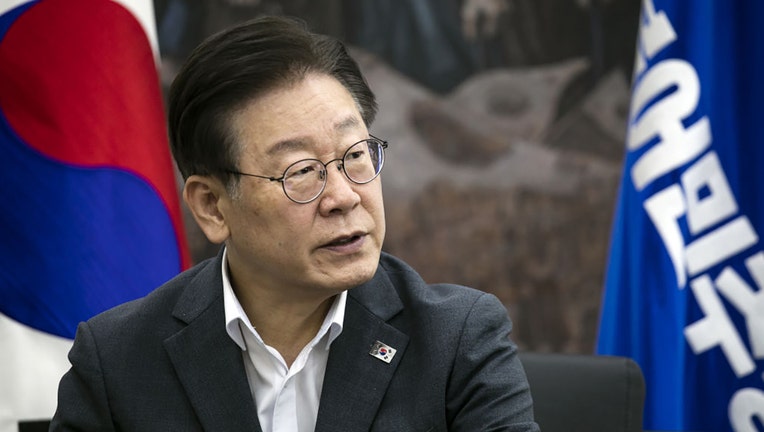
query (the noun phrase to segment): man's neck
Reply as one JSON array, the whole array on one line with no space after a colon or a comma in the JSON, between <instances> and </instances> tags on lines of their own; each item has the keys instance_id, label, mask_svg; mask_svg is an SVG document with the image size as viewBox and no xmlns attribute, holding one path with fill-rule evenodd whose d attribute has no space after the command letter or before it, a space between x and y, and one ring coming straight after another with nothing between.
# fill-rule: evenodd
<instances>
[{"instance_id":1,"label":"man's neck","mask_svg":"<svg viewBox=\"0 0 764 432\"><path fill-rule=\"evenodd\" d=\"M265 343L278 351L286 363L290 367L303 348L316 336L336 296L325 299L317 299L313 301L302 301L275 299L265 295L259 295L255 290L238 290L234 288L237 297L251 323Z\"/></svg>"}]
</instances>

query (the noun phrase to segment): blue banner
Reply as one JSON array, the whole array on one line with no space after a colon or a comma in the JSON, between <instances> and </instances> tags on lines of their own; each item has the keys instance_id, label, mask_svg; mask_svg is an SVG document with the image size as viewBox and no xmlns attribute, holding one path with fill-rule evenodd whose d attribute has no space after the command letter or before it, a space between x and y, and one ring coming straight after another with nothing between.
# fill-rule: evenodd
<instances>
[{"instance_id":1,"label":"blue banner","mask_svg":"<svg viewBox=\"0 0 764 432\"><path fill-rule=\"evenodd\" d=\"M764 244L761 236L764 231L764 105L764 2L709 0L643 0L637 48L622 183L615 217L597 349L598 353L629 356L639 363L646 377L645 430L676 431L764 431Z\"/></svg>"}]
</instances>

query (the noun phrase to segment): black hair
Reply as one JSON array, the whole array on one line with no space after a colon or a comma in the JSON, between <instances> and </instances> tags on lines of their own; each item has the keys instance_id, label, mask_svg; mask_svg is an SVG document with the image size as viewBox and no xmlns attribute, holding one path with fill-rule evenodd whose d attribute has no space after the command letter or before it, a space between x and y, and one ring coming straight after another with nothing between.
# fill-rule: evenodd
<instances>
[{"instance_id":1,"label":"black hair","mask_svg":"<svg viewBox=\"0 0 764 432\"><path fill-rule=\"evenodd\" d=\"M237 170L240 151L231 126L231 116L252 100L270 90L302 79L309 73L325 74L334 78L346 88L352 96L367 127L373 122L377 108L375 97L361 73L357 64L339 40L310 32L304 22L291 18L271 16L258 18L237 25L212 36L200 44L191 54L177 75L170 89L168 100L168 127L172 153L184 180L193 174L215 176L229 186L229 171Z\"/></svg>"}]
</instances>

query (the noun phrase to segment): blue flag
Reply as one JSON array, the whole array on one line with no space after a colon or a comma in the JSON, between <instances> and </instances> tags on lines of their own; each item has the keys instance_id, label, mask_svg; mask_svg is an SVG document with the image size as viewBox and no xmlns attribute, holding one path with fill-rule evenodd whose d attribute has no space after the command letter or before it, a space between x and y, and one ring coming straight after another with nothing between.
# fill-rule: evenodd
<instances>
[{"instance_id":1,"label":"blue flag","mask_svg":"<svg viewBox=\"0 0 764 432\"><path fill-rule=\"evenodd\" d=\"M636 55L623 175L614 224L597 349L599 353L630 356L640 364L646 379L645 430L680 431L764 431L764 197L764 1L683 0L644 0Z\"/></svg>"}]
</instances>

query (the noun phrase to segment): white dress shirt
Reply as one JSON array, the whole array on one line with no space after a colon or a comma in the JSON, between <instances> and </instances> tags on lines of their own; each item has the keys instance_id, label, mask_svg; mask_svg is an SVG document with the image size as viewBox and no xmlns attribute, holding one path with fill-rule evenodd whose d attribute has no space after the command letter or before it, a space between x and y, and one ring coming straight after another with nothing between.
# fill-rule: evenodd
<instances>
[{"instance_id":1,"label":"white dress shirt","mask_svg":"<svg viewBox=\"0 0 764 432\"><path fill-rule=\"evenodd\" d=\"M342 331L347 295L347 290L337 295L319 330L313 339L304 347L289 368L280 353L271 346L266 345L246 315L231 286L227 266L227 251L224 251L222 262L224 304L227 333L242 350L243 357L250 388L257 407L259 421L263 432L314 432L322 387L331 343L337 338Z\"/></svg>"}]
</instances>

